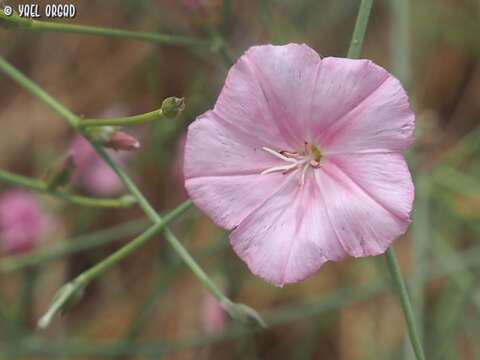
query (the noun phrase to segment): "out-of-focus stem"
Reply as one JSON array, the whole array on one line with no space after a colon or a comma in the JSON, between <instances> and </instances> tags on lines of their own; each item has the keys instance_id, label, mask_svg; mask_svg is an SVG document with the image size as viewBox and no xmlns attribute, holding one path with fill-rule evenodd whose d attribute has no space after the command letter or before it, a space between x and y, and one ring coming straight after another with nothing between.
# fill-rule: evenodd
<instances>
[{"instance_id":1,"label":"out-of-focus stem","mask_svg":"<svg viewBox=\"0 0 480 360\"><path fill-rule=\"evenodd\" d=\"M192 202L188 200L183 203L174 210L165 216L164 220L155 224L143 233L128 243L123 246L112 254L89 269L80 274L73 280L62 287L57 294L54 300L45 314L38 322L39 327L44 328L49 325L54 315L66 307L64 306L71 301L77 296L79 296L81 291L92 281L137 249L154 236L164 229L167 223L177 218L192 206Z\"/></svg>"},{"instance_id":2,"label":"out-of-focus stem","mask_svg":"<svg viewBox=\"0 0 480 360\"><path fill-rule=\"evenodd\" d=\"M6 16L2 10L0 10L0 24L2 23L22 29L31 31L44 32L54 32L71 33L121 38L142 41L159 44L176 45L192 47L201 46L210 46L209 42L204 40L191 37L156 33L131 31L119 29L93 26L79 25L61 22L40 21L27 18L23 18L14 13L12 16Z\"/></svg>"},{"instance_id":3,"label":"out-of-focus stem","mask_svg":"<svg viewBox=\"0 0 480 360\"><path fill-rule=\"evenodd\" d=\"M237 304L228 299L193 258L168 227L163 229L163 234L174 250L192 271L197 278L219 302L229 314L234 319L245 324L252 324L258 326L266 326L264 322L256 311L249 307L243 304ZM32 94L44 102L65 119L73 128L78 129L79 118L15 68L0 56L0 69ZM154 224L160 226L163 222L163 220L149 203L134 183L128 176L111 158L101 146L92 143L96 151L112 169L117 175L138 203L145 213ZM75 291L74 284L69 283L59 294L64 304L70 298ZM46 315L45 320L52 313L58 312L60 308L52 307ZM41 323L49 323L46 320ZM54 304L61 303L56 301Z\"/></svg>"},{"instance_id":4,"label":"out-of-focus stem","mask_svg":"<svg viewBox=\"0 0 480 360\"><path fill-rule=\"evenodd\" d=\"M96 198L72 194L68 192L49 188L48 184L42 181L11 173L5 170L0 169L0 181L3 181L15 186L19 186L37 192L42 193L59 198L69 203L82 206L91 207L100 207L104 208L119 207L123 208L132 206L137 202L132 196L128 195L113 199L103 198Z\"/></svg>"}]
</instances>

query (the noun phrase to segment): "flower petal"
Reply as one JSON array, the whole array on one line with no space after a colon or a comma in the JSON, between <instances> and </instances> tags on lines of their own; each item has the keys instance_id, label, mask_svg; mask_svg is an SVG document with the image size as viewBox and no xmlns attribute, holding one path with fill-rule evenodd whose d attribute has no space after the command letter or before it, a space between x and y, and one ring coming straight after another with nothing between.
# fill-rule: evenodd
<instances>
[{"instance_id":1,"label":"flower petal","mask_svg":"<svg viewBox=\"0 0 480 360\"><path fill-rule=\"evenodd\" d=\"M224 86L214 109L215 113L232 125L243 129L248 134L256 134L261 138L273 145L278 145L285 149L293 150L303 146L304 138L304 123L310 111L310 105L317 72L321 61L319 55L306 45L290 44L283 46L264 45L250 48L231 69L228 75Z\"/></svg>"},{"instance_id":2,"label":"flower petal","mask_svg":"<svg viewBox=\"0 0 480 360\"><path fill-rule=\"evenodd\" d=\"M312 104L312 112L317 115L323 120L312 123L315 139L320 145L324 153L401 151L413 142L414 116L410 108L408 98L399 81L382 68L368 60L355 60L331 58L327 58L323 60L316 91L316 97ZM332 81L332 85L328 86L328 81Z\"/></svg>"},{"instance_id":3,"label":"flower petal","mask_svg":"<svg viewBox=\"0 0 480 360\"><path fill-rule=\"evenodd\" d=\"M244 260L253 273L274 284L280 286L284 284L301 281L319 269L322 264L329 260L340 260L346 256L343 246L339 243L326 212L325 205L320 196L320 192L312 171L307 174L305 183L303 187L299 186L299 174L291 174L288 180L279 191L243 220L239 227L230 236L232 246L238 256Z\"/></svg>"},{"instance_id":4,"label":"flower petal","mask_svg":"<svg viewBox=\"0 0 480 360\"><path fill-rule=\"evenodd\" d=\"M389 207L396 205L389 204L388 208L380 201L383 191L375 193L379 198L374 197L359 184L367 184L367 177L358 176L362 183L357 183L348 176L343 169L331 161L326 161L321 170L315 173L322 197L327 207L327 211L338 239L348 254L355 257L372 256L382 254L396 238L407 231L410 221L408 217L400 216ZM371 181L371 185L375 182Z\"/></svg>"},{"instance_id":5,"label":"flower petal","mask_svg":"<svg viewBox=\"0 0 480 360\"><path fill-rule=\"evenodd\" d=\"M184 174L186 179L205 176L248 175L260 174L264 170L278 164L278 160L262 149L265 144L255 136L244 133L218 117L211 110L199 117L189 126L185 148Z\"/></svg>"},{"instance_id":6,"label":"flower petal","mask_svg":"<svg viewBox=\"0 0 480 360\"><path fill-rule=\"evenodd\" d=\"M377 153L373 154L340 154L329 157L329 161L333 162L353 181L370 196L390 212L399 218L409 221L413 203L414 195L414 187L407 164L403 156L398 153Z\"/></svg>"},{"instance_id":7,"label":"flower petal","mask_svg":"<svg viewBox=\"0 0 480 360\"><path fill-rule=\"evenodd\" d=\"M266 199L279 189L286 180L286 176L280 173L264 175L257 174L247 175L204 176L191 178L186 180L185 185L188 193L193 202L213 219L216 224L229 230L233 229Z\"/></svg>"}]
</instances>

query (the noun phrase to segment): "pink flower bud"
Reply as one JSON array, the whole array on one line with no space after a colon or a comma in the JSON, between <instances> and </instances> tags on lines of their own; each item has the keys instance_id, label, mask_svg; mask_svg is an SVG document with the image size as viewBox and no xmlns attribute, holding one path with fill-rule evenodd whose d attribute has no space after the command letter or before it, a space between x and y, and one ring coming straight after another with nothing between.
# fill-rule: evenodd
<instances>
[{"instance_id":1,"label":"pink flower bud","mask_svg":"<svg viewBox=\"0 0 480 360\"><path fill-rule=\"evenodd\" d=\"M109 138L103 146L111 148L117 151L119 150L128 151L138 150L140 147L140 142L134 137L124 132L120 131L115 131Z\"/></svg>"}]
</instances>

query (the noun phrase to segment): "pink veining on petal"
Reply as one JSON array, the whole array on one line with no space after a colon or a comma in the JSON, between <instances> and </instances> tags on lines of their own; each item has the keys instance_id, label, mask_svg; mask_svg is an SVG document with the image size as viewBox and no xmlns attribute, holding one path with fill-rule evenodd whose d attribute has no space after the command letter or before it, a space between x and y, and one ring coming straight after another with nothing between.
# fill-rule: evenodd
<instances>
[{"instance_id":1,"label":"pink veining on petal","mask_svg":"<svg viewBox=\"0 0 480 360\"><path fill-rule=\"evenodd\" d=\"M0 196L0 241L3 248L10 253L17 253L29 251L37 244L48 227L49 219L40 208L35 197L30 192L15 189L7 191Z\"/></svg>"},{"instance_id":2,"label":"pink veining on petal","mask_svg":"<svg viewBox=\"0 0 480 360\"><path fill-rule=\"evenodd\" d=\"M361 257L381 254L409 227L414 191L409 171L401 152L413 142L414 118L407 96L400 83L384 69L370 61L328 57L323 59L307 45L289 44L282 46L256 46L249 49L230 70L214 109L198 117L189 127L185 149L184 171L186 188L193 201L219 225L232 231L230 238L233 249L242 258L253 273L276 285L301 281L315 272L327 261L338 261L348 256Z\"/></svg>"}]
</instances>

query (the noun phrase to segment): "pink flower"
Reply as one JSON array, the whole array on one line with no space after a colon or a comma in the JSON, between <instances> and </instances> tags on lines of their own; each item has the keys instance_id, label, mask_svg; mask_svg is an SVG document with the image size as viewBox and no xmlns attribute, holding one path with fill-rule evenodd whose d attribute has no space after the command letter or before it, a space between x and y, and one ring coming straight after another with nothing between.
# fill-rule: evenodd
<instances>
[{"instance_id":1,"label":"pink flower","mask_svg":"<svg viewBox=\"0 0 480 360\"><path fill-rule=\"evenodd\" d=\"M41 210L35 198L31 193L21 190L10 190L1 195L0 200L0 241L4 249L10 253L16 253L28 251L33 248L47 229L48 222L48 218Z\"/></svg>"},{"instance_id":2,"label":"pink flower","mask_svg":"<svg viewBox=\"0 0 480 360\"><path fill-rule=\"evenodd\" d=\"M112 169L101 159L92 146L84 139L77 134L72 141L70 146L75 160L75 172L74 181L87 190L89 193L100 196L111 196L116 195L124 191L124 186ZM122 152L108 151L115 161L124 164L129 157L128 153Z\"/></svg>"},{"instance_id":3,"label":"pink flower","mask_svg":"<svg viewBox=\"0 0 480 360\"><path fill-rule=\"evenodd\" d=\"M213 296L208 293L206 293L203 299L202 308L202 325L205 331L210 334L218 334L222 332L224 328L226 319L226 314L224 310L219 303Z\"/></svg>"},{"instance_id":4,"label":"pink flower","mask_svg":"<svg viewBox=\"0 0 480 360\"><path fill-rule=\"evenodd\" d=\"M394 240L409 227L414 191L409 170L401 153L414 139L414 115L410 109L408 99L399 81L381 67L367 60L355 60L331 57L323 58L306 45L291 44L283 46L256 46L248 50L231 69L214 109L205 113L190 125L187 138L184 169L187 191L196 205L204 211L219 225L232 231L230 238L232 247L253 273L276 285L301 281L316 271L327 261L337 261L347 256L360 257L382 254Z\"/></svg>"}]
</instances>

